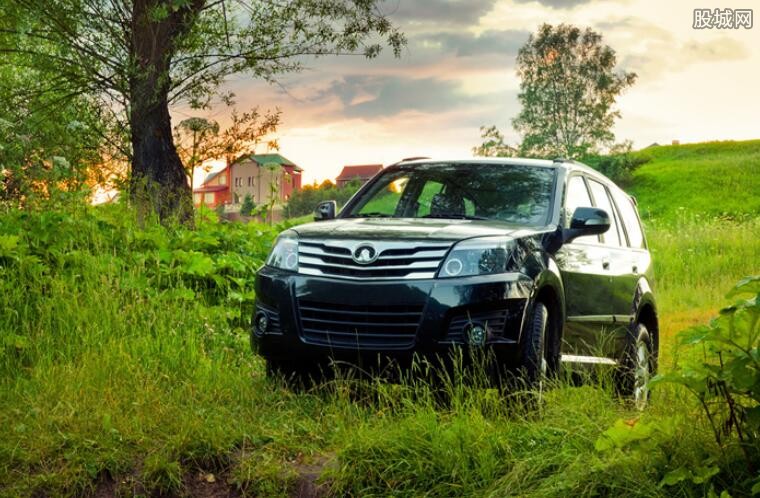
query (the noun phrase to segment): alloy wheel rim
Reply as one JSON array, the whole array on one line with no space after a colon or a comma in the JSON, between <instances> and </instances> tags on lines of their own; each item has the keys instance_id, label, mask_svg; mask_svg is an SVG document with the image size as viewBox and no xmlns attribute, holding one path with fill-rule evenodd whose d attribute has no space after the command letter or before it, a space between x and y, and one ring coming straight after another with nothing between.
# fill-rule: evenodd
<instances>
[{"instance_id":1,"label":"alloy wheel rim","mask_svg":"<svg viewBox=\"0 0 760 498\"><path fill-rule=\"evenodd\" d=\"M634 401L637 409L642 410L645 408L648 402L649 394L648 383L650 378L649 355L649 351L645 342L641 341L637 344L636 353L636 362L634 374Z\"/></svg>"}]
</instances>

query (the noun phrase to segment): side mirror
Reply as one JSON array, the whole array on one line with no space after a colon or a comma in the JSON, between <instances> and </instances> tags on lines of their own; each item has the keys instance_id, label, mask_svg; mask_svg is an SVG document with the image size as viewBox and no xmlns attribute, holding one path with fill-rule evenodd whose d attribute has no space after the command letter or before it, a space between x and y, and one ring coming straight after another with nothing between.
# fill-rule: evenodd
<instances>
[{"instance_id":1,"label":"side mirror","mask_svg":"<svg viewBox=\"0 0 760 498\"><path fill-rule=\"evenodd\" d=\"M324 201L318 204L315 211L314 221L321 221L333 219L335 218L337 209L337 202L334 200L327 200L329 201Z\"/></svg>"},{"instance_id":2,"label":"side mirror","mask_svg":"<svg viewBox=\"0 0 760 498\"><path fill-rule=\"evenodd\" d=\"M574 211L569 229L563 229L562 234L563 244L582 236L593 235L598 235L606 232L610 227L610 219L608 213L601 209L590 207L579 207Z\"/></svg>"}]
</instances>

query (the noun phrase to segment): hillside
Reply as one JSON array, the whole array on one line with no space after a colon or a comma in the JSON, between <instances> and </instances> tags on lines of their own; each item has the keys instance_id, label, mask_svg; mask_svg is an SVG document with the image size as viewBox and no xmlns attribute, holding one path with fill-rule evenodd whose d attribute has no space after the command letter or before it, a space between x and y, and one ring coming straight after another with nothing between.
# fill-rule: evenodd
<instances>
[{"instance_id":1,"label":"hillside","mask_svg":"<svg viewBox=\"0 0 760 498\"><path fill-rule=\"evenodd\" d=\"M634 172L632 185L627 189L638 198L641 214L645 218L673 219L683 215L691 216L697 214L713 217L727 215L735 218L754 217L760 213L760 140L736 141L713 142L668 146L656 146L636 151L635 156L650 159Z\"/></svg>"}]
</instances>

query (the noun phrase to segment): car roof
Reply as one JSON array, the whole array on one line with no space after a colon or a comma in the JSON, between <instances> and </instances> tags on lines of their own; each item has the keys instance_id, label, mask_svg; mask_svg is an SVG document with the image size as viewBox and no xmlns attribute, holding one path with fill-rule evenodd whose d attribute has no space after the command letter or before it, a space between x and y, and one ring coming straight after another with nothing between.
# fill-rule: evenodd
<instances>
[{"instance_id":1,"label":"car roof","mask_svg":"<svg viewBox=\"0 0 760 498\"><path fill-rule=\"evenodd\" d=\"M605 182L615 186L614 182L598 171L582 163L576 161L559 158L554 160L542 159L520 158L469 157L471 158L424 158L409 160L402 160L393 166L410 166L428 164L481 164L504 165L517 165L547 168L562 169L568 171L578 171L605 181Z\"/></svg>"}]
</instances>

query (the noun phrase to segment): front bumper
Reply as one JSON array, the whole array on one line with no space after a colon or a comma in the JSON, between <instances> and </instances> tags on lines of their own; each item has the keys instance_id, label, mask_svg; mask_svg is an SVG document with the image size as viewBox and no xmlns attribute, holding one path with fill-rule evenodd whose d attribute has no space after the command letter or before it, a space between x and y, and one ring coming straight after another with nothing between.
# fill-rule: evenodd
<instances>
[{"instance_id":1,"label":"front bumper","mask_svg":"<svg viewBox=\"0 0 760 498\"><path fill-rule=\"evenodd\" d=\"M256 279L256 309L253 322L252 339L261 355L272 358L355 358L357 354L382 354L397 357L419 353L424 355L444 353L455 345L467 345L472 325L479 324L486 332L485 345L500 353L514 353L533 290L533 280L520 273L513 273L446 279L408 280L370 280L358 281L296 274L265 266L258 273ZM267 330L259 330L256 324L262 314L267 316Z\"/></svg>"}]
</instances>

